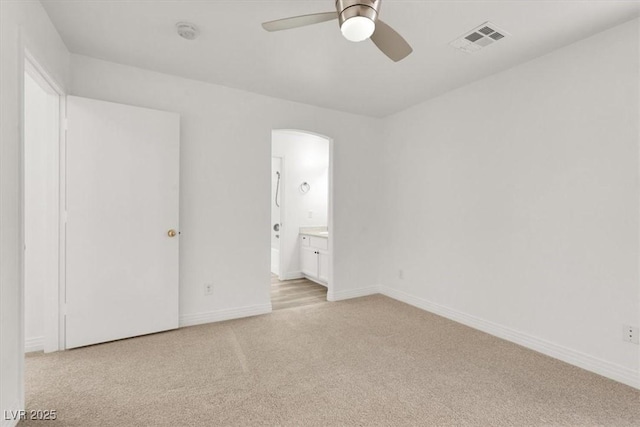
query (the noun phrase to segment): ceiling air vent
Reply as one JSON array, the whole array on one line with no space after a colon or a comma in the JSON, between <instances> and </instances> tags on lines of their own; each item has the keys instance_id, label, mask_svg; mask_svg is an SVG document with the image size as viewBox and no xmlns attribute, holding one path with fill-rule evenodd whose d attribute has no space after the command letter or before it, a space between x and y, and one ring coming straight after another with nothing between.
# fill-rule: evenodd
<instances>
[{"instance_id":1,"label":"ceiling air vent","mask_svg":"<svg viewBox=\"0 0 640 427\"><path fill-rule=\"evenodd\" d=\"M459 50L469 53L477 51L496 42L505 38L510 34L490 22L485 22L485 23L466 33L459 38L451 42L450 45Z\"/></svg>"}]
</instances>

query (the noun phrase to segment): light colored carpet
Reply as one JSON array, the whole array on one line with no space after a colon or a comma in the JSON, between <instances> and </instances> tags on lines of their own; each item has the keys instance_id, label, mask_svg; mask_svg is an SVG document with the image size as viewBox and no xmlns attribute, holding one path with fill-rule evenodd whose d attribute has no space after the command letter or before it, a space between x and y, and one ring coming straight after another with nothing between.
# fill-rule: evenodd
<instances>
[{"instance_id":1,"label":"light colored carpet","mask_svg":"<svg viewBox=\"0 0 640 427\"><path fill-rule=\"evenodd\" d=\"M59 419L55 422L22 422L21 426L239 426L264 425L309 426L433 426L437 425L512 426L554 425L593 426L640 426L640 391L382 296L378 295L351 300L282 310L267 315L194 327L52 354L26 357L26 388L28 409L58 409Z\"/></svg>"},{"instance_id":2,"label":"light colored carpet","mask_svg":"<svg viewBox=\"0 0 640 427\"><path fill-rule=\"evenodd\" d=\"M270 293L273 310L277 310L303 306L308 305L322 303L327 303L327 288L311 281L305 278L284 281L280 281L277 276L272 274L271 279L271 289Z\"/></svg>"}]
</instances>

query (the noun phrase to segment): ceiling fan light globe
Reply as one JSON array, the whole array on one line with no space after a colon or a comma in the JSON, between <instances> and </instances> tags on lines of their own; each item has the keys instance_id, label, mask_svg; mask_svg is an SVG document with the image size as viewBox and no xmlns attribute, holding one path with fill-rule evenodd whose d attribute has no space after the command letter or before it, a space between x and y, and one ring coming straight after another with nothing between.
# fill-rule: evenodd
<instances>
[{"instance_id":1,"label":"ceiling fan light globe","mask_svg":"<svg viewBox=\"0 0 640 427\"><path fill-rule=\"evenodd\" d=\"M371 37L375 30L375 23L369 18L362 16L354 16L343 22L341 26L341 32L346 39L353 42L358 42L363 41Z\"/></svg>"}]
</instances>

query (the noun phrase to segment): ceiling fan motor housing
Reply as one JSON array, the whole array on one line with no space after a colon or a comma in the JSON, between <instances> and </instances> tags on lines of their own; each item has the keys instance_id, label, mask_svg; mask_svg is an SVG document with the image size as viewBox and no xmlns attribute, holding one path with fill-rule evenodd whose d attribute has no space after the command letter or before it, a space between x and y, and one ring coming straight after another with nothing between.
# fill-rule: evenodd
<instances>
[{"instance_id":1,"label":"ceiling fan motor housing","mask_svg":"<svg viewBox=\"0 0 640 427\"><path fill-rule=\"evenodd\" d=\"M378 15L381 0L336 0L336 7L338 14L340 27L348 19L358 16L362 16L370 19L371 21L376 22Z\"/></svg>"}]
</instances>

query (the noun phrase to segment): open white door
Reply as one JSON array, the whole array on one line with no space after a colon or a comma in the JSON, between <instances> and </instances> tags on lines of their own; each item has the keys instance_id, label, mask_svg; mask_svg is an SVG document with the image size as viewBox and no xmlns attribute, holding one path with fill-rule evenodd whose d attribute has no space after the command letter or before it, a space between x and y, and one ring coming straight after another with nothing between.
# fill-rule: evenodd
<instances>
[{"instance_id":1,"label":"open white door","mask_svg":"<svg viewBox=\"0 0 640 427\"><path fill-rule=\"evenodd\" d=\"M68 96L67 103L66 190L66 349L177 328L178 324L178 262L179 240L177 235L179 207L179 115L172 113L77 97ZM176 230L176 235L172 238L170 230Z\"/></svg>"}]
</instances>

